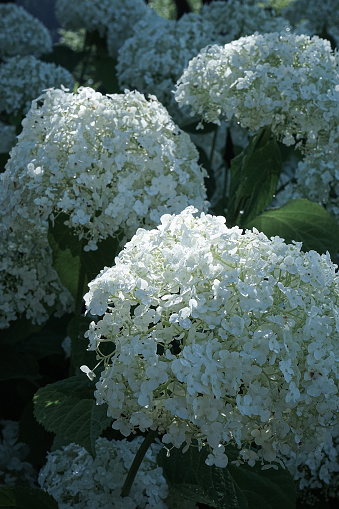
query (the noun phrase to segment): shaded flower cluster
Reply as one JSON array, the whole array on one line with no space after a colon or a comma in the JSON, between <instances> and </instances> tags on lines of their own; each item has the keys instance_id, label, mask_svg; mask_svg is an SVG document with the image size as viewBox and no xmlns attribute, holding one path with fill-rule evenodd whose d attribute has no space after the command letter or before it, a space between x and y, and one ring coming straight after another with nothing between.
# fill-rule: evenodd
<instances>
[{"instance_id":1,"label":"shaded flower cluster","mask_svg":"<svg viewBox=\"0 0 339 509\"><path fill-rule=\"evenodd\" d=\"M27 113L31 105L32 100L36 99L45 89L64 86L73 89L75 83L74 79L68 70L53 63L48 63L37 59L33 56L15 56L0 64L0 112L4 112L8 114Z\"/></svg>"},{"instance_id":2,"label":"shaded flower cluster","mask_svg":"<svg viewBox=\"0 0 339 509\"><path fill-rule=\"evenodd\" d=\"M175 96L180 105L191 105L193 113L198 113L204 119L210 122L219 123L222 116L227 120L234 118L243 126L255 131L265 126L270 127L273 133L286 145L295 145L303 150L311 150L318 145L327 146L327 150L334 150L337 145L338 131L337 123L339 96L338 67L339 55L331 50L330 42L315 36L311 38L304 35L289 35L283 36L277 33L269 33L244 37L223 46L215 45L205 49L196 57L192 59L178 82Z\"/></svg>"},{"instance_id":3,"label":"shaded flower cluster","mask_svg":"<svg viewBox=\"0 0 339 509\"><path fill-rule=\"evenodd\" d=\"M224 44L232 41L244 36L248 36L256 32L264 33L275 32L283 32L290 31L291 27L289 22L286 18L277 15L273 9L263 7L264 2L259 3L257 0L229 0L225 2L221 0L216 0L203 5L201 12L203 20L213 24L214 28L222 38Z\"/></svg>"},{"instance_id":4,"label":"shaded flower cluster","mask_svg":"<svg viewBox=\"0 0 339 509\"><path fill-rule=\"evenodd\" d=\"M19 486L36 487L37 481L37 473L32 464L26 461L25 460L29 452L29 448L27 444L19 441L19 422L8 420L0 420L0 486L10 486L15 485Z\"/></svg>"},{"instance_id":5,"label":"shaded flower cluster","mask_svg":"<svg viewBox=\"0 0 339 509\"><path fill-rule=\"evenodd\" d=\"M307 451L327 440L332 426L337 423L338 393L337 367L339 320L339 280L329 256L311 251L303 254L300 243L288 245L277 236L269 240L265 234L226 227L224 218L201 214L199 218L193 216L195 209L190 207L178 215L164 215L157 229L149 231L140 229L116 259L114 267L104 269L90 284L85 300L88 311L99 318L91 323L86 335L90 347L105 364L95 391L97 404L107 404L107 414L114 418L113 427L126 436L138 428L142 431L157 428L164 442L180 447L194 439L211 448L207 463L223 467L228 463L224 445L230 443L238 445L241 460L253 464L257 459L273 462L282 454ZM113 353L107 357L100 353L101 342L112 342ZM249 447L255 443L256 451Z\"/></svg>"},{"instance_id":6,"label":"shaded flower cluster","mask_svg":"<svg viewBox=\"0 0 339 509\"><path fill-rule=\"evenodd\" d=\"M0 6L0 58L4 58L19 55L33 55L37 57L52 51L52 40L48 30L38 19L33 16L22 7L13 3L2 3Z\"/></svg>"},{"instance_id":7,"label":"shaded flower cluster","mask_svg":"<svg viewBox=\"0 0 339 509\"><path fill-rule=\"evenodd\" d=\"M54 497L60 509L136 509L136 506L140 509L164 509L168 506L164 501L168 494L167 484L162 474L162 469L156 465L156 455L161 448L160 444L153 444L147 452L139 469L128 497L121 498L120 494L127 474L136 453L142 441L142 437L137 437L130 441L125 440L117 441L110 441L105 438L98 438L96 442L96 455L94 459L84 448L74 443L48 454L47 462L39 474L39 483L42 489Z\"/></svg>"},{"instance_id":8,"label":"shaded flower cluster","mask_svg":"<svg viewBox=\"0 0 339 509\"><path fill-rule=\"evenodd\" d=\"M198 154L188 135L183 132L174 124L165 108L152 96L148 102L138 91L104 96L90 88L80 88L76 94L60 90L50 90L33 102L32 107L23 122L23 130L1 177L4 199L2 204L6 215L5 222L8 228L19 229L22 221L26 230L26 221L36 224L38 220L52 220L60 211L69 215L66 223L79 237L87 240L86 250L97 248L97 242L108 237L113 237L123 233L124 239L131 237L139 226L151 227L158 223L160 216L167 212L179 212L192 203L202 211L207 205L204 181L205 171L198 164Z\"/></svg>"},{"instance_id":9,"label":"shaded flower cluster","mask_svg":"<svg viewBox=\"0 0 339 509\"><path fill-rule=\"evenodd\" d=\"M57 316L61 316L66 312L72 311L73 305L73 298L61 283L56 272L52 267L52 253L48 243L46 226L31 226L24 232L12 232L1 222L0 227L0 290L1 294L0 309L0 329L9 327L11 321L24 317L34 323L41 324L46 321L52 312Z\"/></svg>"}]
</instances>

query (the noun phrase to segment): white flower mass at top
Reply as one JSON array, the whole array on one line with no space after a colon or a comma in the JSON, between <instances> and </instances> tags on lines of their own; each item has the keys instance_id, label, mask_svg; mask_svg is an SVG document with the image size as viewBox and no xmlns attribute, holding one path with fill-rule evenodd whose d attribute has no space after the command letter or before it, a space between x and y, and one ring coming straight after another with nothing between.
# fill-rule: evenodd
<instances>
[{"instance_id":1,"label":"white flower mass at top","mask_svg":"<svg viewBox=\"0 0 339 509\"><path fill-rule=\"evenodd\" d=\"M206 462L222 467L228 463L224 448L227 443L237 444L241 459L253 464L256 459L275 461L280 454L309 450L331 437L330 430L338 421L339 280L329 256L311 251L303 254L300 243L288 245L279 237L268 238L261 233L226 227L224 218L203 214L194 218L195 208L189 207L178 215L163 215L159 228L149 231L140 228L116 259L115 266L103 270L90 284L85 300L89 313L102 317L91 323L86 335L91 350L96 350L104 365L95 393L97 404L107 404L107 414L114 418L113 426L127 436L135 430L158 429L164 442L179 447L195 438L202 444L208 444L211 452ZM101 342L112 342L112 355L104 357L100 352ZM257 450L249 448L254 443Z\"/></svg>"},{"instance_id":2,"label":"white flower mass at top","mask_svg":"<svg viewBox=\"0 0 339 509\"><path fill-rule=\"evenodd\" d=\"M206 192L203 180L206 173L198 164L198 153L189 137L174 124L165 108L152 96L149 101L137 91L104 96L90 88L80 88L76 94L61 90L49 90L34 102L23 123L23 130L1 177L4 198L3 207L7 215L4 219L10 227L18 229L22 220L25 228L27 220L34 224L40 219L44 221L62 212L68 215L67 225L75 230L79 237L87 239L86 249L96 249L98 240L124 233L124 238L130 238L139 226L152 227L158 223L162 214L179 212L192 203L202 211L206 205Z\"/></svg>"},{"instance_id":3,"label":"white flower mass at top","mask_svg":"<svg viewBox=\"0 0 339 509\"><path fill-rule=\"evenodd\" d=\"M334 132L338 136L339 75L338 70L339 54L331 50L330 42L315 36L311 38L305 35L282 35L278 33L260 34L256 33L222 46L215 45L205 48L199 55L192 59L178 82L175 97L180 105L191 105L193 113L198 113L204 119L210 122L219 123L220 116L228 120L234 118L242 126L254 131L268 125L286 146L295 144L303 150L313 149L316 145L328 146L328 150L335 150L339 145L333 140Z\"/></svg>"}]
</instances>

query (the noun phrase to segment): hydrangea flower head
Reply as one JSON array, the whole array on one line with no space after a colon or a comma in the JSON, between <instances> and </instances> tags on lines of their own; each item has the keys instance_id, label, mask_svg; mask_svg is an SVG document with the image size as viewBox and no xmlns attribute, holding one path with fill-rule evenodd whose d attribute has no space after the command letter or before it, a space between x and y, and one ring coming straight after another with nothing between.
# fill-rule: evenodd
<instances>
[{"instance_id":1,"label":"hydrangea flower head","mask_svg":"<svg viewBox=\"0 0 339 509\"><path fill-rule=\"evenodd\" d=\"M31 487L32 488L36 487L37 481L37 473L31 463L25 461L29 451L28 445L19 441L19 422L8 420L0 420L0 486L11 486L13 485Z\"/></svg>"},{"instance_id":2,"label":"hydrangea flower head","mask_svg":"<svg viewBox=\"0 0 339 509\"><path fill-rule=\"evenodd\" d=\"M0 64L0 112L4 112L8 114L16 114L20 112L27 113L31 105L32 100L36 99L47 88L64 86L73 89L75 83L73 78L69 71L64 68L53 63L45 62L37 59L33 56L15 56Z\"/></svg>"},{"instance_id":3,"label":"hydrangea flower head","mask_svg":"<svg viewBox=\"0 0 339 509\"><path fill-rule=\"evenodd\" d=\"M162 474L162 469L156 465L156 455L161 448L160 444L153 443L147 452L139 469L128 497L121 498L120 493L127 474L135 455L143 440L142 437L137 437L132 441L123 440L119 441L110 441L105 438L98 438L96 442L96 457L94 458L82 447L73 443L53 452L48 453L47 462L39 474L39 485L57 500L59 509L104 509L134 509L138 508L159 509L166 509L167 505L164 501L168 494L167 484Z\"/></svg>"},{"instance_id":4,"label":"hydrangea flower head","mask_svg":"<svg viewBox=\"0 0 339 509\"><path fill-rule=\"evenodd\" d=\"M165 105L176 119L180 113L172 91L183 70L191 59L205 46L218 41L218 35L212 23L193 13L183 15L178 21L165 19L153 12L153 15L145 17L136 25L134 35L125 41L118 54L118 63L116 67L120 88L134 88L143 93L151 93L157 96L158 100ZM114 54L114 48L110 50L110 42L108 38L108 50Z\"/></svg>"},{"instance_id":5,"label":"hydrangea flower head","mask_svg":"<svg viewBox=\"0 0 339 509\"><path fill-rule=\"evenodd\" d=\"M38 19L33 16L22 7L13 3L0 3L0 59L20 55L33 55L37 57L52 51L52 40L48 30Z\"/></svg>"},{"instance_id":6,"label":"hydrangea flower head","mask_svg":"<svg viewBox=\"0 0 339 509\"><path fill-rule=\"evenodd\" d=\"M75 0L70 3L68 0L57 0L56 5L56 15L62 27L69 29L75 29L84 28L90 32L98 31L101 37L109 35L111 41L110 45L118 48L128 37L132 35L135 23L148 13L149 10L144 0Z\"/></svg>"},{"instance_id":7,"label":"hydrangea flower head","mask_svg":"<svg viewBox=\"0 0 339 509\"><path fill-rule=\"evenodd\" d=\"M175 96L180 105L191 105L193 113L198 113L204 119L210 122L219 123L220 116L228 120L233 118L243 126L254 132L265 126L269 126L285 145L292 145L296 143L299 148L309 149L319 144L325 145L329 143L330 133L337 130L339 95L339 79L338 68L339 54L332 51L329 41L303 35L280 35L279 33L257 34L241 38L223 46L214 45L205 49L196 57L192 59L178 82Z\"/></svg>"},{"instance_id":8,"label":"hydrangea flower head","mask_svg":"<svg viewBox=\"0 0 339 509\"><path fill-rule=\"evenodd\" d=\"M0 225L0 330L9 327L11 322L23 316L33 323L40 324L46 321L53 311L57 317L73 310L73 300L70 294L62 284L56 272L52 266L52 253L48 243L46 227L29 225L25 232L19 232L11 231L2 221Z\"/></svg>"},{"instance_id":9,"label":"hydrangea flower head","mask_svg":"<svg viewBox=\"0 0 339 509\"><path fill-rule=\"evenodd\" d=\"M275 32L285 32L291 29L289 21L281 16L277 16L275 12L269 8L265 9L257 0L228 0L227 2L220 0L215 0L202 6L201 15L203 20L213 24L214 28L222 38L224 44L232 41L244 36L248 36L256 32L264 33Z\"/></svg>"},{"instance_id":10,"label":"hydrangea flower head","mask_svg":"<svg viewBox=\"0 0 339 509\"><path fill-rule=\"evenodd\" d=\"M67 225L88 242L86 249L96 249L97 242L110 236L116 236L123 231L125 238L131 237L139 226L151 227L157 224L161 215L167 212L179 212L191 204L203 210L206 205L206 193L203 180L206 172L198 164L198 153L189 137L174 124L165 108L152 96L149 101L140 93L127 91L123 94L104 96L90 88L80 88L76 94L60 90L49 90L33 103L32 107L23 122L23 129L7 163L5 172L0 176L4 189L4 205L8 227L19 228L21 219L33 221L52 219L60 212L68 214Z\"/></svg>"},{"instance_id":11,"label":"hydrangea flower head","mask_svg":"<svg viewBox=\"0 0 339 509\"><path fill-rule=\"evenodd\" d=\"M98 403L107 405L107 414L114 418L113 426L127 436L135 430L158 429L164 442L179 447L195 438L211 449L207 462L223 468L228 463L224 445L230 443L238 445L241 458L252 464L257 459L275 461L279 454L294 450L304 450L325 440L330 428L337 423L338 389L339 280L329 256L311 251L303 254L300 243L288 245L279 237L268 238L255 230L244 232L237 227L227 229L224 218L207 215L194 216L195 208L189 207L177 215L164 215L157 229L149 231L140 228L116 259L115 267L104 269L90 284L85 300L89 312L100 317L86 332L91 350L96 350L99 359L101 341L112 342L112 356L104 360L105 366L97 383L95 395ZM257 447L256 452L249 449L252 443Z\"/></svg>"}]
</instances>

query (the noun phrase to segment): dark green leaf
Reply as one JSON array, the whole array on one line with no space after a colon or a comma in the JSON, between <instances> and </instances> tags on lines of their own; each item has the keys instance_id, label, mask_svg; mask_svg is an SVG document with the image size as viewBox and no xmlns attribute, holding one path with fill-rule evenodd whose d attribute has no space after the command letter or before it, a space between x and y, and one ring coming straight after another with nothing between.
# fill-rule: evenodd
<instances>
[{"instance_id":1,"label":"dark green leaf","mask_svg":"<svg viewBox=\"0 0 339 509\"><path fill-rule=\"evenodd\" d=\"M67 324L70 318L70 315L66 315L61 318L63 319L53 317L48 320L41 330L30 335L21 345L22 350L31 355L37 359L41 359L53 355L66 355L61 345L61 344L67 334Z\"/></svg>"},{"instance_id":2,"label":"dark green leaf","mask_svg":"<svg viewBox=\"0 0 339 509\"><path fill-rule=\"evenodd\" d=\"M33 509L58 509L58 505L54 498L47 493L39 489L28 488L15 486L11 486L9 487L0 487L0 508Z\"/></svg>"},{"instance_id":3,"label":"dark green leaf","mask_svg":"<svg viewBox=\"0 0 339 509\"><path fill-rule=\"evenodd\" d=\"M117 93L121 93L120 87L119 87L115 69L116 64L116 60L111 57L107 55L100 54L96 57L94 61L95 71L95 82L99 81L104 89L105 93L111 93L109 94Z\"/></svg>"},{"instance_id":4,"label":"dark green leaf","mask_svg":"<svg viewBox=\"0 0 339 509\"><path fill-rule=\"evenodd\" d=\"M231 163L231 180L228 205L227 206L227 217L231 226L234 223L242 226L251 219L255 217L263 211L271 201L276 190L281 170L281 157L279 148L275 139L270 139L270 132L266 130L262 130L252 138L250 142L243 152L234 158Z\"/></svg>"},{"instance_id":5,"label":"dark green leaf","mask_svg":"<svg viewBox=\"0 0 339 509\"><path fill-rule=\"evenodd\" d=\"M191 447L185 454L177 449L172 449L168 458L164 449L159 454L158 461L163 470L170 487L188 499L207 504L218 509L294 509L296 496L294 482L289 473L284 468L262 470L260 463L251 468L247 465L236 466L230 462L237 458L238 452L236 448L228 446L225 451L229 457L229 463L227 467L222 469L214 466L210 467L205 464L208 453L205 447L200 451L195 447Z\"/></svg>"},{"instance_id":6,"label":"dark green leaf","mask_svg":"<svg viewBox=\"0 0 339 509\"><path fill-rule=\"evenodd\" d=\"M281 208L268 210L247 223L245 227L250 228L254 227L263 232L269 237L274 236L279 236L289 243L293 240L303 242L303 251L314 250L320 253L324 253L328 250L331 256L336 256L339 250L339 227L336 221L327 212L323 207L316 203L303 199L297 199L289 202Z\"/></svg>"},{"instance_id":7,"label":"dark green leaf","mask_svg":"<svg viewBox=\"0 0 339 509\"><path fill-rule=\"evenodd\" d=\"M85 375L80 375L48 385L39 390L34 397L34 403L35 407L34 414L37 420L44 426L46 430L54 433L62 439L70 442L74 442L84 447L93 455L95 454L95 441L100 435L102 431L110 425L111 421L106 415L107 410L105 405L101 406L97 406L93 395L95 388L95 384L87 379Z\"/></svg>"},{"instance_id":8,"label":"dark green leaf","mask_svg":"<svg viewBox=\"0 0 339 509\"><path fill-rule=\"evenodd\" d=\"M61 66L68 70L72 73L79 63L82 62L85 56L85 52L77 52L73 50L68 46L60 44L56 44L53 48L53 52L49 54L43 56L43 60L47 62L51 62Z\"/></svg>"}]
</instances>

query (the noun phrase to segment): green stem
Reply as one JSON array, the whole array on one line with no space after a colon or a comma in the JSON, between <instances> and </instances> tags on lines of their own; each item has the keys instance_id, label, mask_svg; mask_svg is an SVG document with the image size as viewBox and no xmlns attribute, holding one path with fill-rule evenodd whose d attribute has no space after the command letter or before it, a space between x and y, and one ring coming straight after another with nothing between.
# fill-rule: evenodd
<instances>
[{"instance_id":1,"label":"green stem","mask_svg":"<svg viewBox=\"0 0 339 509\"><path fill-rule=\"evenodd\" d=\"M121 497L123 498L128 496L134 480L143 459L148 449L153 442L157 435L157 431L151 429L140 446L136 454L132 464L130 468L121 491Z\"/></svg>"}]
</instances>

